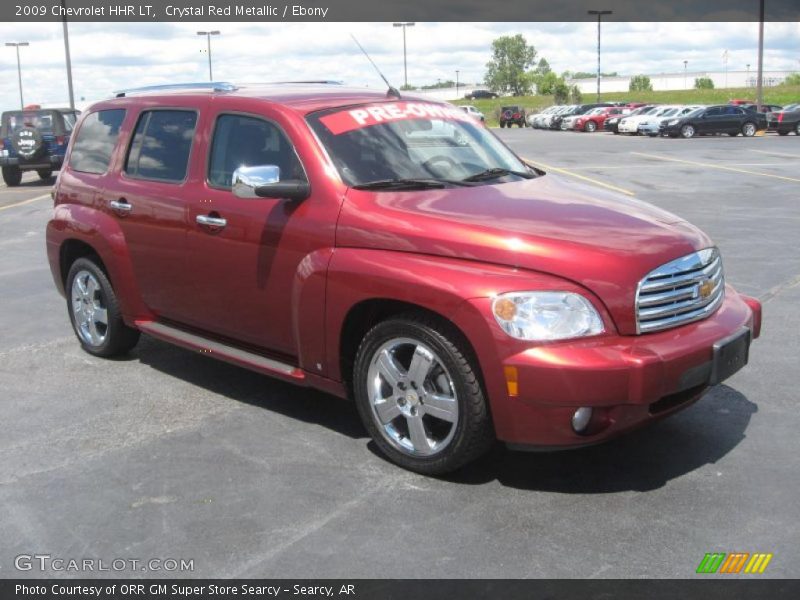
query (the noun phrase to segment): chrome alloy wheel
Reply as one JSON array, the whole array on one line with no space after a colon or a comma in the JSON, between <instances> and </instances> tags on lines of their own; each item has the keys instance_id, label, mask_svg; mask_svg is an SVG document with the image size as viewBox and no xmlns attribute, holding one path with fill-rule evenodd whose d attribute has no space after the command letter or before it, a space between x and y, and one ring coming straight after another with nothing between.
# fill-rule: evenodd
<instances>
[{"instance_id":1,"label":"chrome alloy wheel","mask_svg":"<svg viewBox=\"0 0 800 600\"><path fill-rule=\"evenodd\" d=\"M754 136L757 130L756 126L752 123L746 123L743 128L742 132L745 137L750 137Z\"/></svg>"},{"instance_id":2,"label":"chrome alloy wheel","mask_svg":"<svg viewBox=\"0 0 800 600\"><path fill-rule=\"evenodd\" d=\"M458 401L452 377L441 360L429 346L410 338L394 338L381 345L371 358L367 377L368 393L373 417L383 437L398 450L410 456L431 456L444 450L453 439L458 421Z\"/></svg>"},{"instance_id":3,"label":"chrome alloy wheel","mask_svg":"<svg viewBox=\"0 0 800 600\"><path fill-rule=\"evenodd\" d=\"M93 274L86 270L81 270L74 277L71 290L71 309L76 329L82 341L89 346L96 347L103 345L108 333L108 312L105 304L105 300L99 283Z\"/></svg>"}]
</instances>

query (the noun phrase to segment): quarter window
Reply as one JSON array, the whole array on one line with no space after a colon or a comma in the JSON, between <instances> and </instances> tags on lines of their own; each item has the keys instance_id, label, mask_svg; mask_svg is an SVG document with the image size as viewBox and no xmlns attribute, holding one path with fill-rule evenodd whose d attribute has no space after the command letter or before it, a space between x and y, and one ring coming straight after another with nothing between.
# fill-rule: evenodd
<instances>
[{"instance_id":1,"label":"quarter window","mask_svg":"<svg viewBox=\"0 0 800 600\"><path fill-rule=\"evenodd\" d=\"M241 166L258 166L273 165L279 167L281 180L306 180L305 173L292 145L281 130L275 125L262 119L241 115L226 114L218 117L214 131L209 162L208 182L216 187L231 188L233 171Z\"/></svg>"},{"instance_id":2,"label":"quarter window","mask_svg":"<svg viewBox=\"0 0 800 600\"><path fill-rule=\"evenodd\" d=\"M70 158L70 167L76 171L98 174L105 173L109 167L111 156L118 139L120 128L125 117L125 109L113 109L109 110L98 111L87 116L82 123L73 147Z\"/></svg>"},{"instance_id":3,"label":"quarter window","mask_svg":"<svg viewBox=\"0 0 800 600\"><path fill-rule=\"evenodd\" d=\"M125 163L125 172L134 177L173 182L179 182L185 180L197 117L195 111L169 110L154 110L144 112L140 115Z\"/></svg>"}]
</instances>

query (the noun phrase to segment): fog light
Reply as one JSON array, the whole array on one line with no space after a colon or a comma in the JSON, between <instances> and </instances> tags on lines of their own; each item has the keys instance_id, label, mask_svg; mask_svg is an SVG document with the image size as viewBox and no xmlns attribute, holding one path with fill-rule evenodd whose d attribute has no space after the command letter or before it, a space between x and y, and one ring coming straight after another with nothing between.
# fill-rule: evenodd
<instances>
[{"instance_id":1,"label":"fog light","mask_svg":"<svg viewBox=\"0 0 800 600\"><path fill-rule=\"evenodd\" d=\"M573 415L571 421L573 430L580 435L585 432L590 422L593 412L592 407L582 407L577 409Z\"/></svg>"}]
</instances>

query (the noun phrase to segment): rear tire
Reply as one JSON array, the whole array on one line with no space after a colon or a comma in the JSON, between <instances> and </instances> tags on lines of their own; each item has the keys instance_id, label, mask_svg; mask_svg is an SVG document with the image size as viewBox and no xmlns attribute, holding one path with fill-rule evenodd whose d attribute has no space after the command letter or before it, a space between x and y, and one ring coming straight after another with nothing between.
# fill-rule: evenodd
<instances>
[{"instance_id":1,"label":"rear tire","mask_svg":"<svg viewBox=\"0 0 800 600\"><path fill-rule=\"evenodd\" d=\"M597 127L596 123L592 121L588 121L584 126L584 130L589 133L592 133L596 131Z\"/></svg>"},{"instance_id":2,"label":"rear tire","mask_svg":"<svg viewBox=\"0 0 800 600\"><path fill-rule=\"evenodd\" d=\"M800 121L798 121L797 125L796 123L795 131L796 135L800 136Z\"/></svg>"},{"instance_id":3,"label":"rear tire","mask_svg":"<svg viewBox=\"0 0 800 600\"><path fill-rule=\"evenodd\" d=\"M42 169L36 171L40 179L44 181L48 180L52 178L53 172L52 170Z\"/></svg>"},{"instance_id":4,"label":"rear tire","mask_svg":"<svg viewBox=\"0 0 800 600\"><path fill-rule=\"evenodd\" d=\"M8 187L14 187L19 185L21 181L22 177L22 171L18 167L8 166L3 166L2 169L2 176L4 181Z\"/></svg>"},{"instance_id":5,"label":"rear tire","mask_svg":"<svg viewBox=\"0 0 800 600\"><path fill-rule=\"evenodd\" d=\"M357 353L353 374L353 391L358 410L365 427L382 453L399 466L422 474L437 475L453 471L482 455L491 447L494 437L492 422L477 366L459 332L445 322L429 316L412 313L387 320L376 325L364 336Z\"/></svg>"},{"instance_id":6,"label":"rear tire","mask_svg":"<svg viewBox=\"0 0 800 600\"><path fill-rule=\"evenodd\" d=\"M738 135L738 133L736 132L730 132L728 135L732 137L737 137Z\"/></svg>"},{"instance_id":7,"label":"rear tire","mask_svg":"<svg viewBox=\"0 0 800 600\"><path fill-rule=\"evenodd\" d=\"M789 131L778 131L777 133L781 136L785 136L789 134ZM800 136L800 133L799 134Z\"/></svg>"},{"instance_id":8,"label":"rear tire","mask_svg":"<svg viewBox=\"0 0 800 600\"><path fill-rule=\"evenodd\" d=\"M502 122L501 120L500 124L500 128L505 128L505 122Z\"/></svg>"},{"instance_id":9,"label":"rear tire","mask_svg":"<svg viewBox=\"0 0 800 600\"><path fill-rule=\"evenodd\" d=\"M67 308L74 331L83 349L93 355L106 358L123 355L136 346L141 332L125 325L113 287L102 268L91 257L84 257L76 260L71 266L66 280Z\"/></svg>"},{"instance_id":10,"label":"rear tire","mask_svg":"<svg viewBox=\"0 0 800 600\"><path fill-rule=\"evenodd\" d=\"M757 133L757 127L754 123L748 122L743 124L742 129L742 135L746 137L752 137Z\"/></svg>"}]
</instances>

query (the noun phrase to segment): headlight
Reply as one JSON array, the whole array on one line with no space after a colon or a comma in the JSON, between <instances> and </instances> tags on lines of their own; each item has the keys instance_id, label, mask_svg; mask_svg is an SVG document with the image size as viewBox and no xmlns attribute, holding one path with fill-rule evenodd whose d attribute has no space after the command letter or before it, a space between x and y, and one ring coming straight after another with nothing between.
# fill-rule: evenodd
<instances>
[{"instance_id":1,"label":"headlight","mask_svg":"<svg viewBox=\"0 0 800 600\"><path fill-rule=\"evenodd\" d=\"M522 340L534 340L538 341L557 340L594 335L604 332L604 328L601 318L590 302L579 294L567 292L551 292L512 292L497 296L492 303L492 311L500 327L510 336Z\"/></svg>"},{"instance_id":2,"label":"headlight","mask_svg":"<svg viewBox=\"0 0 800 600\"><path fill-rule=\"evenodd\" d=\"M667 124L669 126L677 125L679 121L678 119L671 119L673 120L669 120Z\"/></svg>"}]
</instances>

